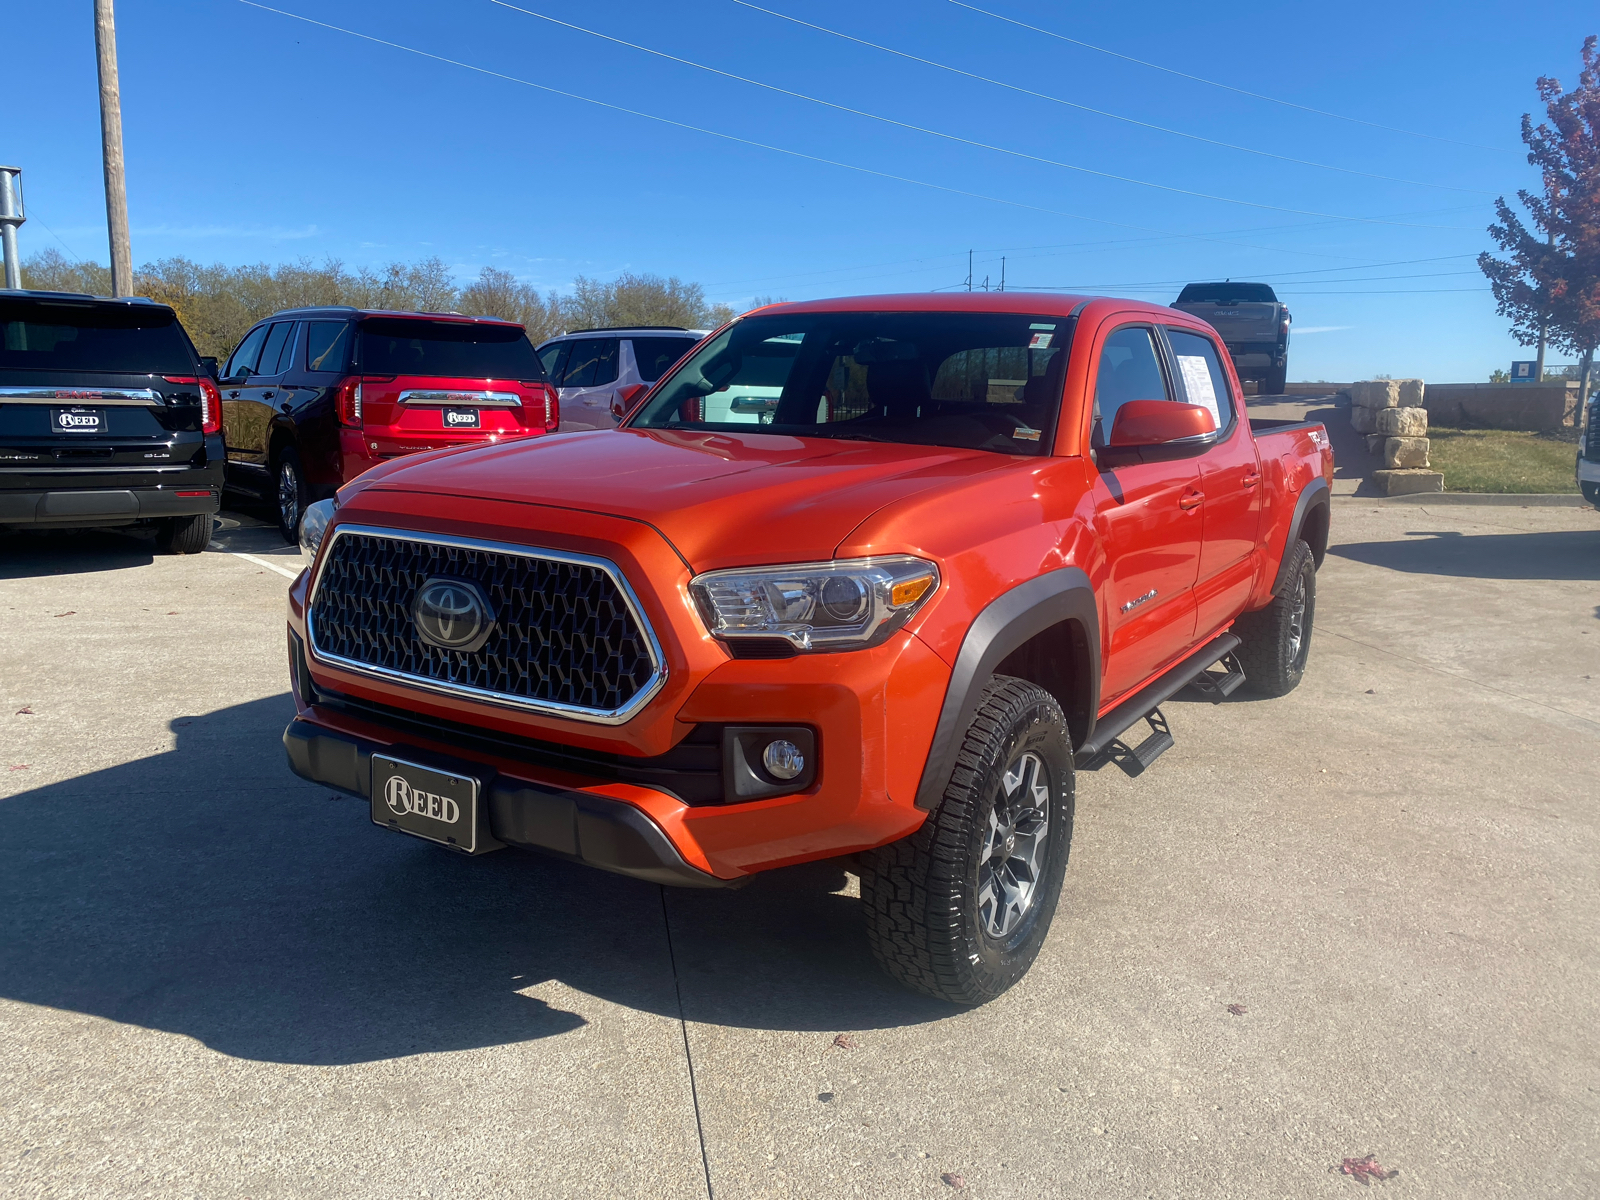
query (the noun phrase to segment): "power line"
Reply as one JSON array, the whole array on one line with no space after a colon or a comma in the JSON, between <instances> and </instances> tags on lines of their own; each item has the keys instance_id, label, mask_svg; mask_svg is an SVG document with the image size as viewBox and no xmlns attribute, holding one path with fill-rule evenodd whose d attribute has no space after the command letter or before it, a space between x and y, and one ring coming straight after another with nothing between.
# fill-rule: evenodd
<instances>
[{"instance_id":1,"label":"power line","mask_svg":"<svg viewBox=\"0 0 1600 1200\"><path fill-rule=\"evenodd\" d=\"M1483 195L1496 194L1491 191L1395 177L1312 161L1236 144L1140 120L985 76L924 57L912 54L794 17L744 0L730 0L735 4L758 12L892 55L1015 92L1136 126L1232 150L1314 168L1407 185Z\"/></svg>"},{"instance_id":2,"label":"power line","mask_svg":"<svg viewBox=\"0 0 1600 1200\"><path fill-rule=\"evenodd\" d=\"M1319 115L1400 134L1474 148L1512 153L1508 148L1484 145L1395 127L1331 112L1257 93L1136 58L981 8L961 0L948 0L958 6L1010 24L1091 50L1156 70L1239 94Z\"/></svg>"},{"instance_id":3,"label":"power line","mask_svg":"<svg viewBox=\"0 0 1600 1200\"><path fill-rule=\"evenodd\" d=\"M1222 196L1115 174L922 126L833 102L730 72L568 22L501 0L487 0L492 4L603 40L709 73L846 113L953 142L991 151L1009 156L1111 180L1197 198L1266 210L1366 224L1396 225L1414 228L1449 228L1306 210Z\"/></svg>"},{"instance_id":4,"label":"power line","mask_svg":"<svg viewBox=\"0 0 1600 1200\"><path fill-rule=\"evenodd\" d=\"M1077 291L1092 291L1106 289L1136 289L1181 286L1195 281L1191 279L1150 281L1142 283L1106 283L1063 285L1026 285L1027 290ZM1480 274L1477 270L1383 276L1361 276L1350 279L1332 280L1306 280L1299 283L1291 282L1284 286L1291 287L1320 284L1334 284L1444 277ZM1269 276L1251 276L1257 281Z\"/></svg>"},{"instance_id":5,"label":"power line","mask_svg":"<svg viewBox=\"0 0 1600 1200\"><path fill-rule=\"evenodd\" d=\"M964 197L1059 217L1158 235L1163 238L1176 238L1276 252L1274 248L1258 246L1199 235L1180 233L1083 215L969 191L811 154L695 125L545 85L269 6L254 0L237 0L241 4L484 75L599 107L727 141L871 176ZM1447 228L1451 227L1417 226L1421 228Z\"/></svg>"}]
</instances>

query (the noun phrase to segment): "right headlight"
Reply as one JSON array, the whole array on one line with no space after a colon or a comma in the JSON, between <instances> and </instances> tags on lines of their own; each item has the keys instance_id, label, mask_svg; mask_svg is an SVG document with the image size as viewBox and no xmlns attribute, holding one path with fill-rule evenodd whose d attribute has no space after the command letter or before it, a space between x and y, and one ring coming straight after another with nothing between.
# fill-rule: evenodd
<instances>
[{"instance_id":1,"label":"right headlight","mask_svg":"<svg viewBox=\"0 0 1600 1200\"><path fill-rule=\"evenodd\" d=\"M312 565L321 542L337 508L337 498L317 501L307 506L301 520L299 540L306 567Z\"/></svg>"},{"instance_id":2,"label":"right headlight","mask_svg":"<svg viewBox=\"0 0 1600 1200\"><path fill-rule=\"evenodd\" d=\"M940 577L936 564L913 556L888 556L849 560L704 572L690 581L691 592L711 633L721 640L782 637L800 651L849 650L877 644L902 627L939 587Z\"/></svg>"}]
</instances>

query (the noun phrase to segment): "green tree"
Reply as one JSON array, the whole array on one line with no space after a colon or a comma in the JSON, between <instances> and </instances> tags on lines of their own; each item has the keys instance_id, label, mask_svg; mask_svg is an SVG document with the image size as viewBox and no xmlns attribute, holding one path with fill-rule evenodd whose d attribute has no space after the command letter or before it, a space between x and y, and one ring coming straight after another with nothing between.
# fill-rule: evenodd
<instances>
[{"instance_id":1,"label":"green tree","mask_svg":"<svg viewBox=\"0 0 1600 1200\"><path fill-rule=\"evenodd\" d=\"M1542 172L1542 194L1521 190L1517 195L1537 233L1524 224L1501 196L1496 202L1498 221L1488 229L1506 259L1484 252L1478 260L1495 296L1499 313L1511 320L1511 333L1522 345L1533 345L1544 322L1552 344L1582 355L1581 392L1587 399L1595 347L1600 343L1600 58L1595 35L1584 40L1578 87L1566 92L1557 78L1541 77L1536 84L1549 121L1535 126L1529 113L1522 117L1522 138L1529 148L1528 161Z\"/></svg>"}]
</instances>

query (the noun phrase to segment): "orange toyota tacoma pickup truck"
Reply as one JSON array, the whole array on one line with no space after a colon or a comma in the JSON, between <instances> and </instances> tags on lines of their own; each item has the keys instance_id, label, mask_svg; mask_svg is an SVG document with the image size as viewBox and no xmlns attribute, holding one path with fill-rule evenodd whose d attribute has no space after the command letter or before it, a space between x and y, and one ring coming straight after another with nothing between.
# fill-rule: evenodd
<instances>
[{"instance_id":1,"label":"orange toyota tacoma pickup truck","mask_svg":"<svg viewBox=\"0 0 1600 1200\"><path fill-rule=\"evenodd\" d=\"M1007 293L863 297L762 307L711 334L633 405L618 428L418 455L374 468L307 512L302 538L310 564L290 589L288 648L297 715L283 738L295 772L368 800L374 823L470 854L524 846L666 885L729 886L781 865L855 854L868 938L885 969L909 986L959 1004L983 1003L1026 972L1050 927L1068 861L1076 769L1114 763L1135 774L1173 743L1159 706L1186 686L1217 700L1241 685L1278 696L1298 685L1310 648L1317 568L1327 546L1332 451L1320 424L1250 421L1228 356L1210 325L1169 308L1116 299Z\"/></svg>"}]
</instances>

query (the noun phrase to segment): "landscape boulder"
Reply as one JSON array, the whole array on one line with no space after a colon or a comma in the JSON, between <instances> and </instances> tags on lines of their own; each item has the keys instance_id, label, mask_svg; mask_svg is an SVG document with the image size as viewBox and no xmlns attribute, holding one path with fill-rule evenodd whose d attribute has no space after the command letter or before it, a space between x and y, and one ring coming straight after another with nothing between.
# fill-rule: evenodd
<instances>
[{"instance_id":1,"label":"landscape boulder","mask_svg":"<svg viewBox=\"0 0 1600 1200\"><path fill-rule=\"evenodd\" d=\"M1399 402L1399 386L1396 380L1372 380L1353 383L1350 391L1353 407L1378 409L1396 407Z\"/></svg>"},{"instance_id":2,"label":"landscape boulder","mask_svg":"<svg viewBox=\"0 0 1600 1200\"><path fill-rule=\"evenodd\" d=\"M1410 438L1422 438L1428 434L1428 411L1421 407L1402 406L1402 407L1378 410L1367 410L1374 413L1375 432L1397 437Z\"/></svg>"},{"instance_id":3,"label":"landscape boulder","mask_svg":"<svg viewBox=\"0 0 1600 1200\"><path fill-rule=\"evenodd\" d=\"M1390 469L1425 468L1429 466L1429 439L1422 437L1388 437L1384 444L1383 451L1385 468Z\"/></svg>"},{"instance_id":4,"label":"landscape boulder","mask_svg":"<svg viewBox=\"0 0 1600 1200\"><path fill-rule=\"evenodd\" d=\"M1439 493L1443 491L1443 477L1441 473L1423 469L1396 469L1392 470L1379 470L1373 473L1373 480L1381 493L1390 496L1424 493Z\"/></svg>"},{"instance_id":5,"label":"landscape boulder","mask_svg":"<svg viewBox=\"0 0 1600 1200\"><path fill-rule=\"evenodd\" d=\"M1366 434L1374 434L1378 432L1377 419L1378 412L1387 410L1379 410L1361 406L1355 406L1350 409L1352 427L1359 433Z\"/></svg>"},{"instance_id":6,"label":"landscape boulder","mask_svg":"<svg viewBox=\"0 0 1600 1200\"><path fill-rule=\"evenodd\" d=\"M1420 379L1395 380L1398 386L1398 406L1403 407L1422 407L1424 403L1424 381Z\"/></svg>"}]
</instances>

